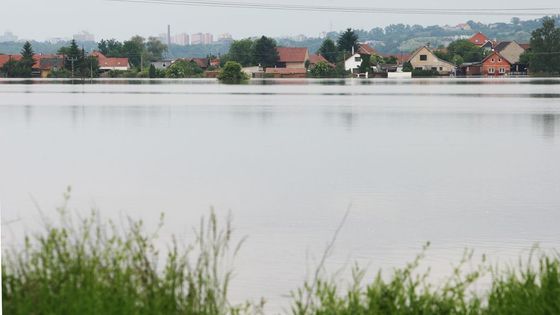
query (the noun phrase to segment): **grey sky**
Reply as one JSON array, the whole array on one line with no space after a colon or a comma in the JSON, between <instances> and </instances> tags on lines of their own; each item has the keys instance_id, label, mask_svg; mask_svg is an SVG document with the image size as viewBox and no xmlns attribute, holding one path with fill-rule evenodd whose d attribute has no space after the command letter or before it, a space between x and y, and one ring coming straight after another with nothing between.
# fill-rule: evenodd
<instances>
[{"instance_id":1,"label":"grey sky","mask_svg":"<svg viewBox=\"0 0 560 315\"><path fill-rule=\"evenodd\" d=\"M402 15L364 14L349 13L285 11L177 6L150 4L120 3L103 0L5 0L10 13L3 13L0 22L0 33L9 30L21 38L41 40L52 37L69 37L82 30L86 30L96 35L96 39L112 37L123 40L135 34L146 36L165 32L167 23L172 25L172 33L185 33L208 32L218 34L227 32L238 38L262 34L274 36L305 34L311 36L317 36L321 31L338 30L348 27L368 29L378 26L382 27L392 23L402 23L428 25L439 24L449 24L454 25L471 19L484 22L509 21L512 16ZM397 2L358 0L351 1L333 0L247 0L247 2L308 4L313 5L341 6L396 7L402 8L413 7L438 8L445 2L445 8L482 8L489 3L483 0L457 1L426 0L422 1L402 0ZM557 0L535 0L531 2L516 0L511 0L504 4L492 4L493 8L549 7L560 7ZM527 20L533 17L520 17Z\"/></svg>"}]
</instances>

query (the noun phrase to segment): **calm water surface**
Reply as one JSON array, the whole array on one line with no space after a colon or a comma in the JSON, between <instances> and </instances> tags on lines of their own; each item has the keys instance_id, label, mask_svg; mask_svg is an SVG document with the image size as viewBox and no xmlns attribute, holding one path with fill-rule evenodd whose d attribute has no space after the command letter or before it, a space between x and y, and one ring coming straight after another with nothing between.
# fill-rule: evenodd
<instances>
[{"instance_id":1,"label":"calm water surface","mask_svg":"<svg viewBox=\"0 0 560 315\"><path fill-rule=\"evenodd\" d=\"M309 276L349 205L350 214L326 266L333 272L356 260L372 269L398 267L411 260L427 240L433 243L426 262L432 266L435 277L443 275L468 247L502 262L511 262L537 242L544 248L560 248L560 80L509 79L505 80L453 80L376 81L343 81L283 80L258 81L242 86L219 85L213 81L103 81L85 85L15 81L0 81L0 194L2 221L2 249L20 246L22 232L34 232L41 222L35 201L46 215L53 216L66 186L73 186L72 208L84 211L95 206L105 217L118 218L130 216L156 222L161 212L166 212L166 225L161 236L167 241L173 233L188 242L194 224L213 207L224 217L231 210L238 235L249 237L237 260L233 296L235 300L267 298L271 311L287 307L287 294Z\"/></svg>"}]
</instances>

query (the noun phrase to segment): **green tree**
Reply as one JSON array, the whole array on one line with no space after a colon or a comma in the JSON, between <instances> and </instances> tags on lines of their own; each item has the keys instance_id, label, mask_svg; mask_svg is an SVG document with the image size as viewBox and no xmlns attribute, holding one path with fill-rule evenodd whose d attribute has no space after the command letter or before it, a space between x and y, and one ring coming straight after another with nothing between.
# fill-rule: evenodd
<instances>
[{"instance_id":1,"label":"green tree","mask_svg":"<svg viewBox=\"0 0 560 315\"><path fill-rule=\"evenodd\" d=\"M531 50L522 55L522 61L528 63L530 71L537 73L545 73L556 74L560 73L560 29L556 27L554 19L548 17L543 19L543 24L541 28L539 28L532 32L532 36L530 42L531 46Z\"/></svg>"},{"instance_id":2,"label":"green tree","mask_svg":"<svg viewBox=\"0 0 560 315\"><path fill-rule=\"evenodd\" d=\"M167 52L168 47L159 40L158 38L154 37L149 37L147 43L146 41L147 62L160 60L162 59L165 52Z\"/></svg>"},{"instance_id":3,"label":"green tree","mask_svg":"<svg viewBox=\"0 0 560 315\"><path fill-rule=\"evenodd\" d=\"M254 45L253 54L255 62L259 64L264 67L272 67L276 65L279 61L279 57L275 40L271 38L265 37L267 36L263 36L256 41Z\"/></svg>"},{"instance_id":4,"label":"green tree","mask_svg":"<svg viewBox=\"0 0 560 315\"><path fill-rule=\"evenodd\" d=\"M72 66L74 66L74 70L76 70L78 65L79 60L82 56L82 52L79 48L75 40L71 40L70 46L65 47L61 47L58 52L60 54L64 56L64 65L65 69L72 71Z\"/></svg>"},{"instance_id":5,"label":"green tree","mask_svg":"<svg viewBox=\"0 0 560 315\"><path fill-rule=\"evenodd\" d=\"M202 75L203 71L196 63L192 61L182 60L178 60L166 69L166 77L171 78L184 78L199 77Z\"/></svg>"},{"instance_id":6,"label":"green tree","mask_svg":"<svg viewBox=\"0 0 560 315\"><path fill-rule=\"evenodd\" d=\"M358 35L350 28L349 28L343 33L342 33L338 39L337 44L338 50L341 51L348 53L352 53L352 51L357 49L358 41Z\"/></svg>"},{"instance_id":7,"label":"green tree","mask_svg":"<svg viewBox=\"0 0 560 315\"><path fill-rule=\"evenodd\" d=\"M389 56L384 58L383 59L384 63L387 64L393 64L393 65L398 63L398 60L396 56Z\"/></svg>"},{"instance_id":8,"label":"green tree","mask_svg":"<svg viewBox=\"0 0 560 315\"><path fill-rule=\"evenodd\" d=\"M58 51L59 54L63 55L64 59L64 68L68 71L63 71L53 74L53 77L65 76L68 72L70 76L86 78L93 77L97 77L99 73L99 64L97 58L93 56L86 56L85 50L79 48L75 40L71 40L70 46L61 47Z\"/></svg>"},{"instance_id":9,"label":"green tree","mask_svg":"<svg viewBox=\"0 0 560 315\"><path fill-rule=\"evenodd\" d=\"M93 56L85 56L85 54L84 53L81 62L80 60L79 69L79 75L82 77L90 78L91 77L98 77L99 75L99 63L97 58Z\"/></svg>"},{"instance_id":10,"label":"green tree","mask_svg":"<svg viewBox=\"0 0 560 315\"><path fill-rule=\"evenodd\" d=\"M253 52L254 46L254 42L250 39L244 39L238 40L233 41L228 51L226 59L237 62L243 66L243 67L255 65L256 63Z\"/></svg>"},{"instance_id":11,"label":"green tree","mask_svg":"<svg viewBox=\"0 0 560 315\"><path fill-rule=\"evenodd\" d=\"M130 40L124 41L122 49L123 56L127 57L132 66L140 68L143 60L146 56L145 47L145 40L143 37L136 35L138 36L133 36Z\"/></svg>"},{"instance_id":12,"label":"green tree","mask_svg":"<svg viewBox=\"0 0 560 315\"><path fill-rule=\"evenodd\" d=\"M309 74L311 77L318 78L324 78L335 77L336 75L336 71L327 63L323 61L321 61L316 64L310 68Z\"/></svg>"},{"instance_id":13,"label":"green tree","mask_svg":"<svg viewBox=\"0 0 560 315\"><path fill-rule=\"evenodd\" d=\"M362 60L359 69L360 73L367 73L371 72L371 60L370 55L360 55Z\"/></svg>"},{"instance_id":14,"label":"green tree","mask_svg":"<svg viewBox=\"0 0 560 315\"><path fill-rule=\"evenodd\" d=\"M228 61L218 74L218 78L221 82L229 84L237 84L245 81L249 79L246 73L242 72L242 66L240 63L233 61Z\"/></svg>"},{"instance_id":15,"label":"green tree","mask_svg":"<svg viewBox=\"0 0 560 315\"><path fill-rule=\"evenodd\" d=\"M98 49L101 53L107 57L122 57L124 56L123 51L123 44L115 39L111 39L107 40L102 39L98 44Z\"/></svg>"},{"instance_id":16,"label":"green tree","mask_svg":"<svg viewBox=\"0 0 560 315\"><path fill-rule=\"evenodd\" d=\"M15 75L18 77L22 77L26 78L31 77L32 73L32 69L35 62L34 57L33 59L34 54L31 43L28 41L26 41L22 49L21 53L22 57L17 63L15 71Z\"/></svg>"},{"instance_id":17,"label":"green tree","mask_svg":"<svg viewBox=\"0 0 560 315\"><path fill-rule=\"evenodd\" d=\"M411 72L413 71L413 67L411 63L408 61L407 61L403 63L403 66L402 71L405 72Z\"/></svg>"},{"instance_id":18,"label":"green tree","mask_svg":"<svg viewBox=\"0 0 560 315\"><path fill-rule=\"evenodd\" d=\"M485 56L485 52L483 48L477 46L467 40L458 40L450 43L447 49L447 54L449 57L448 61L453 61L455 56L460 56L463 60L463 62L478 62L483 60Z\"/></svg>"},{"instance_id":19,"label":"green tree","mask_svg":"<svg viewBox=\"0 0 560 315\"><path fill-rule=\"evenodd\" d=\"M157 75L155 66L152 64L151 63L149 70L149 78L156 78L156 74Z\"/></svg>"},{"instance_id":20,"label":"green tree","mask_svg":"<svg viewBox=\"0 0 560 315\"><path fill-rule=\"evenodd\" d=\"M338 50L334 41L328 38L322 42L322 43L320 47L317 52L317 53L321 55L330 62L332 63L336 63L339 55Z\"/></svg>"},{"instance_id":21,"label":"green tree","mask_svg":"<svg viewBox=\"0 0 560 315\"><path fill-rule=\"evenodd\" d=\"M15 60L11 59L3 65L0 69L0 74L2 74L9 78L12 78L17 76L18 66L18 62Z\"/></svg>"}]
</instances>

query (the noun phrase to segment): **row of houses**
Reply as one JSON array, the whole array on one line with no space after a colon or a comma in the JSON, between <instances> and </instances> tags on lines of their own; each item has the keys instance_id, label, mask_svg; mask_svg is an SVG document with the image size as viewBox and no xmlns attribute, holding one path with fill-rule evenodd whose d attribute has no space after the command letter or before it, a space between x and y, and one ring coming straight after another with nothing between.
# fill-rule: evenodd
<instances>
[{"instance_id":1,"label":"row of houses","mask_svg":"<svg viewBox=\"0 0 560 315\"><path fill-rule=\"evenodd\" d=\"M528 44L521 44L514 41L501 41L491 40L482 33L477 33L468 39L471 43L488 51L487 55L482 61L467 63L457 66L438 57L433 49L427 45L419 48L410 54L395 55L396 64L375 64L367 73L360 73L360 67L364 58L369 58L373 55L388 57L378 53L375 49L366 44L358 44L356 48L344 61L345 70L349 72L354 76L366 76L370 73L391 73L402 72L402 67L405 62L410 62L413 69L435 71L442 75L493 76L498 76L527 73L527 67L520 62L520 57L526 50L530 48ZM324 57L318 54L310 54L306 47L277 47L279 62L273 67L249 67L242 69L252 77L303 78L307 76L308 69L322 61L334 68L334 64L329 63ZM33 68L33 75L39 77L47 77L50 72L64 67L64 55L48 55L38 54L34 56L36 62ZM128 58L118 58L106 57L101 52L95 51L90 54L98 59L100 72L115 70L125 71L131 68ZM157 69L166 69L175 62L179 60L191 61L197 64L201 69L206 70L219 67L220 60L216 58L182 58L174 60L162 60L151 63ZM10 60L20 60L22 55L0 55L0 67Z\"/></svg>"},{"instance_id":2,"label":"row of houses","mask_svg":"<svg viewBox=\"0 0 560 315\"><path fill-rule=\"evenodd\" d=\"M64 67L65 56L58 54L35 54L33 58L35 62L32 68L32 76L44 78L48 77L51 72L63 69ZM98 51L94 51L90 55L97 58L99 65L99 70L102 72L107 72L113 70L123 71L128 70L131 68L128 58L119 58L107 57ZM11 61L20 61L23 55L17 54L8 54L10 55L0 54L0 69L7 63Z\"/></svg>"},{"instance_id":3,"label":"row of houses","mask_svg":"<svg viewBox=\"0 0 560 315\"><path fill-rule=\"evenodd\" d=\"M423 70L436 70L442 75L448 75L450 74L472 76L503 76L513 74L527 74L527 65L521 62L521 55L530 48L530 44L521 44L515 41L501 41L491 40L482 33L477 33L468 39L469 42L487 51L487 55L482 61L465 63L458 66L437 57L433 50L426 46L420 48L413 52L408 60L414 69Z\"/></svg>"}]
</instances>

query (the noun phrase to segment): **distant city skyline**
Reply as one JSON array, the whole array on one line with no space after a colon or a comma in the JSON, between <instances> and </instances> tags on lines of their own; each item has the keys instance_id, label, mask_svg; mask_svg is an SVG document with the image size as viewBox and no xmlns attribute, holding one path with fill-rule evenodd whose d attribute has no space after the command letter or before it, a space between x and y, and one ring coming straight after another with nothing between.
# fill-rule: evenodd
<instances>
[{"instance_id":1,"label":"distant city skyline","mask_svg":"<svg viewBox=\"0 0 560 315\"><path fill-rule=\"evenodd\" d=\"M264 35L275 37L291 36L301 34L315 38L322 32L333 30L339 31L348 27L367 30L396 23L427 25L454 25L471 20L487 23L492 22L506 22L516 15L525 20L535 18L540 15L527 16L531 11L514 12L510 14L504 11L504 15L490 15L473 12L453 14L417 14L326 12L252 9L239 8L177 6L152 3L140 3L118 2L103 0L57 0L47 1L20 0L9 1L9 14L4 14L0 23L0 33L9 30L22 39L46 40L53 37L72 38L74 34L83 30L95 35L96 39L109 38L124 40L136 35L147 36L165 33L168 24L178 33L196 34L200 32L213 34L230 33L233 38L242 38ZM387 3L383 5L376 5L367 0L354 0L351 4L341 0L328 0L322 4L326 6L379 7L412 8L420 6L417 1L403 0L397 3ZM503 4L492 4L493 10L531 7L536 8L558 8L557 0L534 0L529 6L525 1L513 0ZM445 3L447 9L473 8L484 9L488 7L487 1L479 0L471 0L467 4ZM436 0L427 0L420 3L423 9L441 9L442 3ZM282 4L310 5L315 3L310 0L283 0ZM559 9L548 9L546 13L560 13ZM276 1L254 0L260 3L272 3Z\"/></svg>"}]
</instances>

